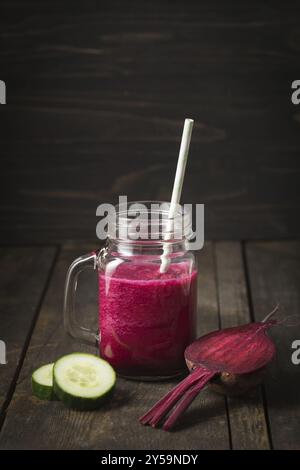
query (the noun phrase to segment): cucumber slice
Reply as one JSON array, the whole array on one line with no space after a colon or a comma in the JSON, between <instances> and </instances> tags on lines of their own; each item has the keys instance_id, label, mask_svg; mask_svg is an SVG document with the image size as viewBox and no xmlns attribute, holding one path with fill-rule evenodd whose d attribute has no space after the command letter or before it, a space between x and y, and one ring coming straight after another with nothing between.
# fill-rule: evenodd
<instances>
[{"instance_id":1,"label":"cucumber slice","mask_svg":"<svg viewBox=\"0 0 300 470\"><path fill-rule=\"evenodd\" d=\"M53 391L53 371L54 363L50 363L43 366L34 371L31 382L32 384L32 391L35 396L41 399L46 400L52 400L56 398Z\"/></svg>"},{"instance_id":2,"label":"cucumber slice","mask_svg":"<svg viewBox=\"0 0 300 470\"><path fill-rule=\"evenodd\" d=\"M114 369L105 361L94 355L85 353L73 353L62 357L56 361L53 371L53 382L54 392L63 403L68 407L80 410L92 410L98 408L104 400L108 398L112 392L114 388L116 380L116 375Z\"/></svg>"}]
</instances>

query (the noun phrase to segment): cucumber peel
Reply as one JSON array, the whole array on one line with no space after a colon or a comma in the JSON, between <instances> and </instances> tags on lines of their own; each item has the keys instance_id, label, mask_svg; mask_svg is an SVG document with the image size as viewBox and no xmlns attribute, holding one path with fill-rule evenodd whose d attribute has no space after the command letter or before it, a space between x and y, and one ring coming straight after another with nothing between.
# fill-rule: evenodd
<instances>
[{"instance_id":1,"label":"cucumber peel","mask_svg":"<svg viewBox=\"0 0 300 470\"><path fill-rule=\"evenodd\" d=\"M94 355L86 353L72 353L62 357L55 362L53 369L53 389L56 396L68 407L80 410L93 410L98 408L112 393L115 386L116 378L115 372L108 362Z\"/></svg>"},{"instance_id":2,"label":"cucumber peel","mask_svg":"<svg viewBox=\"0 0 300 470\"><path fill-rule=\"evenodd\" d=\"M31 378L32 391L34 395L40 399L45 400L53 400L56 398L53 389L53 371L54 363L50 363L43 366L34 371Z\"/></svg>"}]
</instances>

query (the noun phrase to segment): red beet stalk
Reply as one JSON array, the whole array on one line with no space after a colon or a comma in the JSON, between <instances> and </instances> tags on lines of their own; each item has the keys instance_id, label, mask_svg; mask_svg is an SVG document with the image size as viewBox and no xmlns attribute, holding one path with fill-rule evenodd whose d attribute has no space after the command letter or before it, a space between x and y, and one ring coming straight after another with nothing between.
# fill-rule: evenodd
<instances>
[{"instance_id":1,"label":"red beet stalk","mask_svg":"<svg viewBox=\"0 0 300 470\"><path fill-rule=\"evenodd\" d=\"M279 322L270 319L270 314L264 321L242 325L237 327L223 329L215 331L198 339L185 349L185 360L192 373L161 399L144 415L140 418L140 422L155 427L168 415L163 427L164 431L172 428L182 414L211 379L223 372L234 374L248 374L264 367L275 357L275 345L267 335L267 330Z\"/></svg>"},{"instance_id":2,"label":"red beet stalk","mask_svg":"<svg viewBox=\"0 0 300 470\"><path fill-rule=\"evenodd\" d=\"M194 385L209 376L204 385L205 385L208 380L210 380L211 372L203 368L198 368L193 371L183 380L160 400L144 415L140 419L141 424L148 424L155 427L184 394L188 390Z\"/></svg>"},{"instance_id":3,"label":"red beet stalk","mask_svg":"<svg viewBox=\"0 0 300 470\"><path fill-rule=\"evenodd\" d=\"M216 372L205 371L201 379L198 380L194 385L190 387L176 406L174 410L170 414L164 424L163 429L167 431L171 429L177 421L177 420L189 406L199 393L205 386L209 381L211 379L215 376ZM194 369L198 371L200 369Z\"/></svg>"}]
</instances>

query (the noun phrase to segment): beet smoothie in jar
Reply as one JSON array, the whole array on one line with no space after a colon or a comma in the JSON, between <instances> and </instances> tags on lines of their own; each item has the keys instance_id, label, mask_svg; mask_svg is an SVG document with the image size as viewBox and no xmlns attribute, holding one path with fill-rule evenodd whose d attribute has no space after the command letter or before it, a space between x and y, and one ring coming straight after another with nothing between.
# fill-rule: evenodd
<instances>
[{"instance_id":1,"label":"beet smoothie in jar","mask_svg":"<svg viewBox=\"0 0 300 470\"><path fill-rule=\"evenodd\" d=\"M184 349L195 339L196 331L197 301L197 271L194 254L188 248L188 236L191 231L191 214L185 212L183 207L179 205L173 221L172 236L166 237L168 226L169 203L155 201L127 203L138 207L141 215L138 239L132 225L132 218L119 206L115 206L115 222L108 232L105 247L75 260L69 270L66 286L65 305L65 325L71 335L87 341L98 341L100 356L111 364L118 374L130 379L157 380L179 375L185 370ZM98 270L99 301L98 318L99 334L77 325L74 310L74 296L78 274L88 266ZM162 259L166 263L162 270Z\"/></svg>"}]
</instances>

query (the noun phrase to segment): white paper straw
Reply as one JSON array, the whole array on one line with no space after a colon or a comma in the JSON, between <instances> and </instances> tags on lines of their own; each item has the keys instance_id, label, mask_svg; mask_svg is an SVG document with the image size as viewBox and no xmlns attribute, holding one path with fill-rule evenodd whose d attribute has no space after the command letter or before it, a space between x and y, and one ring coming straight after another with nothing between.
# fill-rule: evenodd
<instances>
[{"instance_id":1,"label":"white paper straw","mask_svg":"<svg viewBox=\"0 0 300 470\"><path fill-rule=\"evenodd\" d=\"M173 188L170 206L168 216L168 221L166 233L164 239L167 240L171 238L172 236L173 225L176 208L180 201L184 178L189 149L194 121L189 118L185 119L179 154L175 178ZM163 248L163 254L161 255L161 259L160 272L164 274L167 270L170 263L169 252L170 254L170 244L166 243Z\"/></svg>"}]
</instances>

